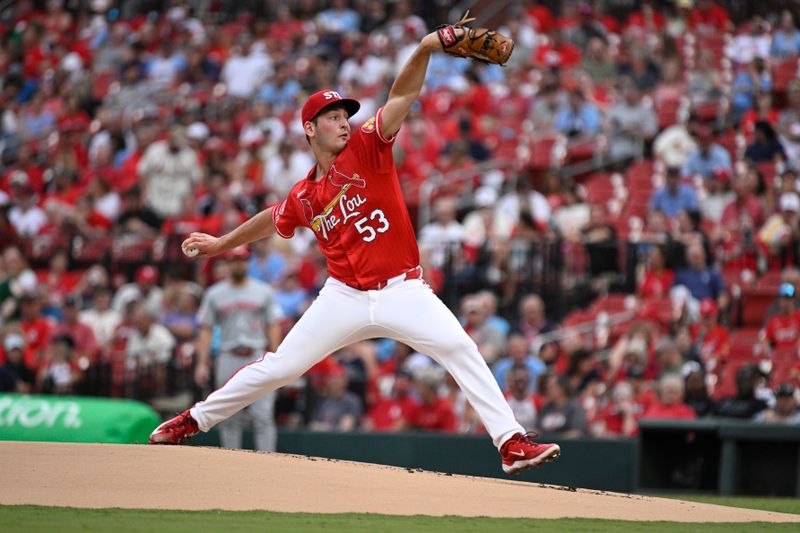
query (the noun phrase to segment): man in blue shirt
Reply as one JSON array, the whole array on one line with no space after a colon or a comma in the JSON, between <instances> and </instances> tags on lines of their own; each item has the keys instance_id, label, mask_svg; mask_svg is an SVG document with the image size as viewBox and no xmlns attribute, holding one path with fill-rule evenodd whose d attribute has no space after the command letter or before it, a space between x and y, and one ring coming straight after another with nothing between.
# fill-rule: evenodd
<instances>
[{"instance_id":1,"label":"man in blue shirt","mask_svg":"<svg viewBox=\"0 0 800 533\"><path fill-rule=\"evenodd\" d=\"M706 180L711 180L721 174L732 175L732 166L731 157L726 148L713 142L713 135L711 131L708 127L704 126L698 129L696 136L698 147L696 151L690 154L685 163L682 172L684 177L690 177L696 175L700 175Z\"/></svg>"},{"instance_id":2,"label":"man in blue shirt","mask_svg":"<svg viewBox=\"0 0 800 533\"><path fill-rule=\"evenodd\" d=\"M676 167L668 167L666 174L666 182L664 186L654 192L650 202L650 209L662 211L667 217L672 218L676 216L680 211L697 211L699 208L699 203L694 188L686 184L681 183L680 169Z\"/></svg>"},{"instance_id":3,"label":"man in blue shirt","mask_svg":"<svg viewBox=\"0 0 800 533\"><path fill-rule=\"evenodd\" d=\"M704 248L701 242L694 242L686 249L686 254L688 266L677 271L674 279L673 286L685 286L695 300L701 301L707 299L712 299L724 306L723 300L726 294L726 287L723 279L717 270L708 267Z\"/></svg>"},{"instance_id":4,"label":"man in blue shirt","mask_svg":"<svg viewBox=\"0 0 800 533\"><path fill-rule=\"evenodd\" d=\"M512 333L509 337L507 343L507 356L500 359L495 363L492 370L500 388L505 392L510 385L507 381L508 374L511 369L518 365L526 367L529 373L529 389L536 393L537 378L548 369L541 360L530 355L530 346L525 336L519 333Z\"/></svg>"},{"instance_id":5,"label":"man in blue shirt","mask_svg":"<svg viewBox=\"0 0 800 533\"><path fill-rule=\"evenodd\" d=\"M580 89L573 89L570 93L568 101L559 108L554 119L554 126L559 132L569 136L592 135L597 134L601 125L601 115L597 107L592 103L586 100Z\"/></svg>"}]
</instances>

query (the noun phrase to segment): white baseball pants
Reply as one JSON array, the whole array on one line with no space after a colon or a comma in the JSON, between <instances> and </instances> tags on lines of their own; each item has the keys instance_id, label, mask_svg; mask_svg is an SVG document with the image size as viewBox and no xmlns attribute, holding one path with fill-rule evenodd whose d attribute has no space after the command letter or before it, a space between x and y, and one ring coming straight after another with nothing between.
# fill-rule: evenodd
<instances>
[{"instance_id":1,"label":"white baseball pants","mask_svg":"<svg viewBox=\"0 0 800 533\"><path fill-rule=\"evenodd\" d=\"M257 451L275 452L277 444L277 429L275 421L274 408L277 394L274 390L264 394L246 408L250 415L254 432L254 443ZM240 449L243 445L243 433L246 424L245 409L243 409L219 424L220 445L225 448ZM241 357L226 353L222 353L215 359L215 386L220 389L241 366L245 362L252 361L252 357L247 358L243 362Z\"/></svg>"},{"instance_id":2,"label":"white baseball pants","mask_svg":"<svg viewBox=\"0 0 800 533\"><path fill-rule=\"evenodd\" d=\"M330 277L317 298L294 326L274 353L268 352L259 360L243 367L223 386L190 410L201 431L207 431L257 400L263 395L295 380L309 368L336 350L355 342L372 338L392 338L434 358L452 375L478 414L497 448L515 433L526 432L515 418L477 347L451 312L422 280L396 280L381 290L362 291L352 288Z\"/></svg>"}]
</instances>

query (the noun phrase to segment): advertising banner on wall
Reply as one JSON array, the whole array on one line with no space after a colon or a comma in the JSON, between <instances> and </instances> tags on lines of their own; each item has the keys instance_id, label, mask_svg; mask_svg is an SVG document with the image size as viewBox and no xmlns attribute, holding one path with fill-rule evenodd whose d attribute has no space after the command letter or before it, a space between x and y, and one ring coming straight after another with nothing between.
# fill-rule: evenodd
<instances>
[{"instance_id":1,"label":"advertising banner on wall","mask_svg":"<svg viewBox=\"0 0 800 533\"><path fill-rule=\"evenodd\" d=\"M149 406L138 401L85 397L0 394L0 440L72 442L117 443L146 443L149 434L160 421L158 414Z\"/></svg>"}]
</instances>

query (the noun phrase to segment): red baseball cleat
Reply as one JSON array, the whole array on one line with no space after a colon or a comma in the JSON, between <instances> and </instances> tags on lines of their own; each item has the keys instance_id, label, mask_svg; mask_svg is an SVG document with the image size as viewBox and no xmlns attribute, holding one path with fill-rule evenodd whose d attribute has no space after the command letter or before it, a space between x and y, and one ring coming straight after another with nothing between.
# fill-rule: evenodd
<instances>
[{"instance_id":1,"label":"red baseball cleat","mask_svg":"<svg viewBox=\"0 0 800 533\"><path fill-rule=\"evenodd\" d=\"M150 444L183 444L191 437L200 432L196 421L191 415L189 409L179 415L159 425L150 435L149 440Z\"/></svg>"},{"instance_id":2,"label":"red baseball cleat","mask_svg":"<svg viewBox=\"0 0 800 533\"><path fill-rule=\"evenodd\" d=\"M512 474L516 474L525 470L553 460L560 456L560 447L556 444L541 444L535 443L532 439L539 435L528 433L525 434L517 433L503 444L500 450L502 461L502 467L505 473Z\"/></svg>"}]
</instances>

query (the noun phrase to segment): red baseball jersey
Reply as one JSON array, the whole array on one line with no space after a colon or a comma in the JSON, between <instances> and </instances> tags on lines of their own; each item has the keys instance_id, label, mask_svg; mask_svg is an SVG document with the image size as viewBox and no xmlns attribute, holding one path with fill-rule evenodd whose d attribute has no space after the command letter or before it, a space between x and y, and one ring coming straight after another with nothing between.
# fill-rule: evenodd
<instances>
[{"instance_id":1,"label":"red baseball jersey","mask_svg":"<svg viewBox=\"0 0 800 533\"><path fill-rule=\"evenodd\" d=\"M286 198L273 209L273 218L278 234L289 239L297 227L304 226L313 230L327 262L327 269L330 276L356 288L362 289L396 276L419 265L419 250L398 180L392 154L393 139L384 139L380 133L381 108L376 115L354 131L346 147L335 159L326 176L315 182L316 167L312 168L305 179L297 183Z\"/></svg>"},{"instance_id":2,"label":"red baseball jersey","mask_svg":"<svg viewBox=\"0 0 800 533\"><path fill-rule=\"evenodd\" d=\"M778 348L785 348L797 346L800 336L800 312L796 312L789 315L778 314L771 317L768 322L765 331L765 337L772 346Z\"/></svg>"}]
</instances>

